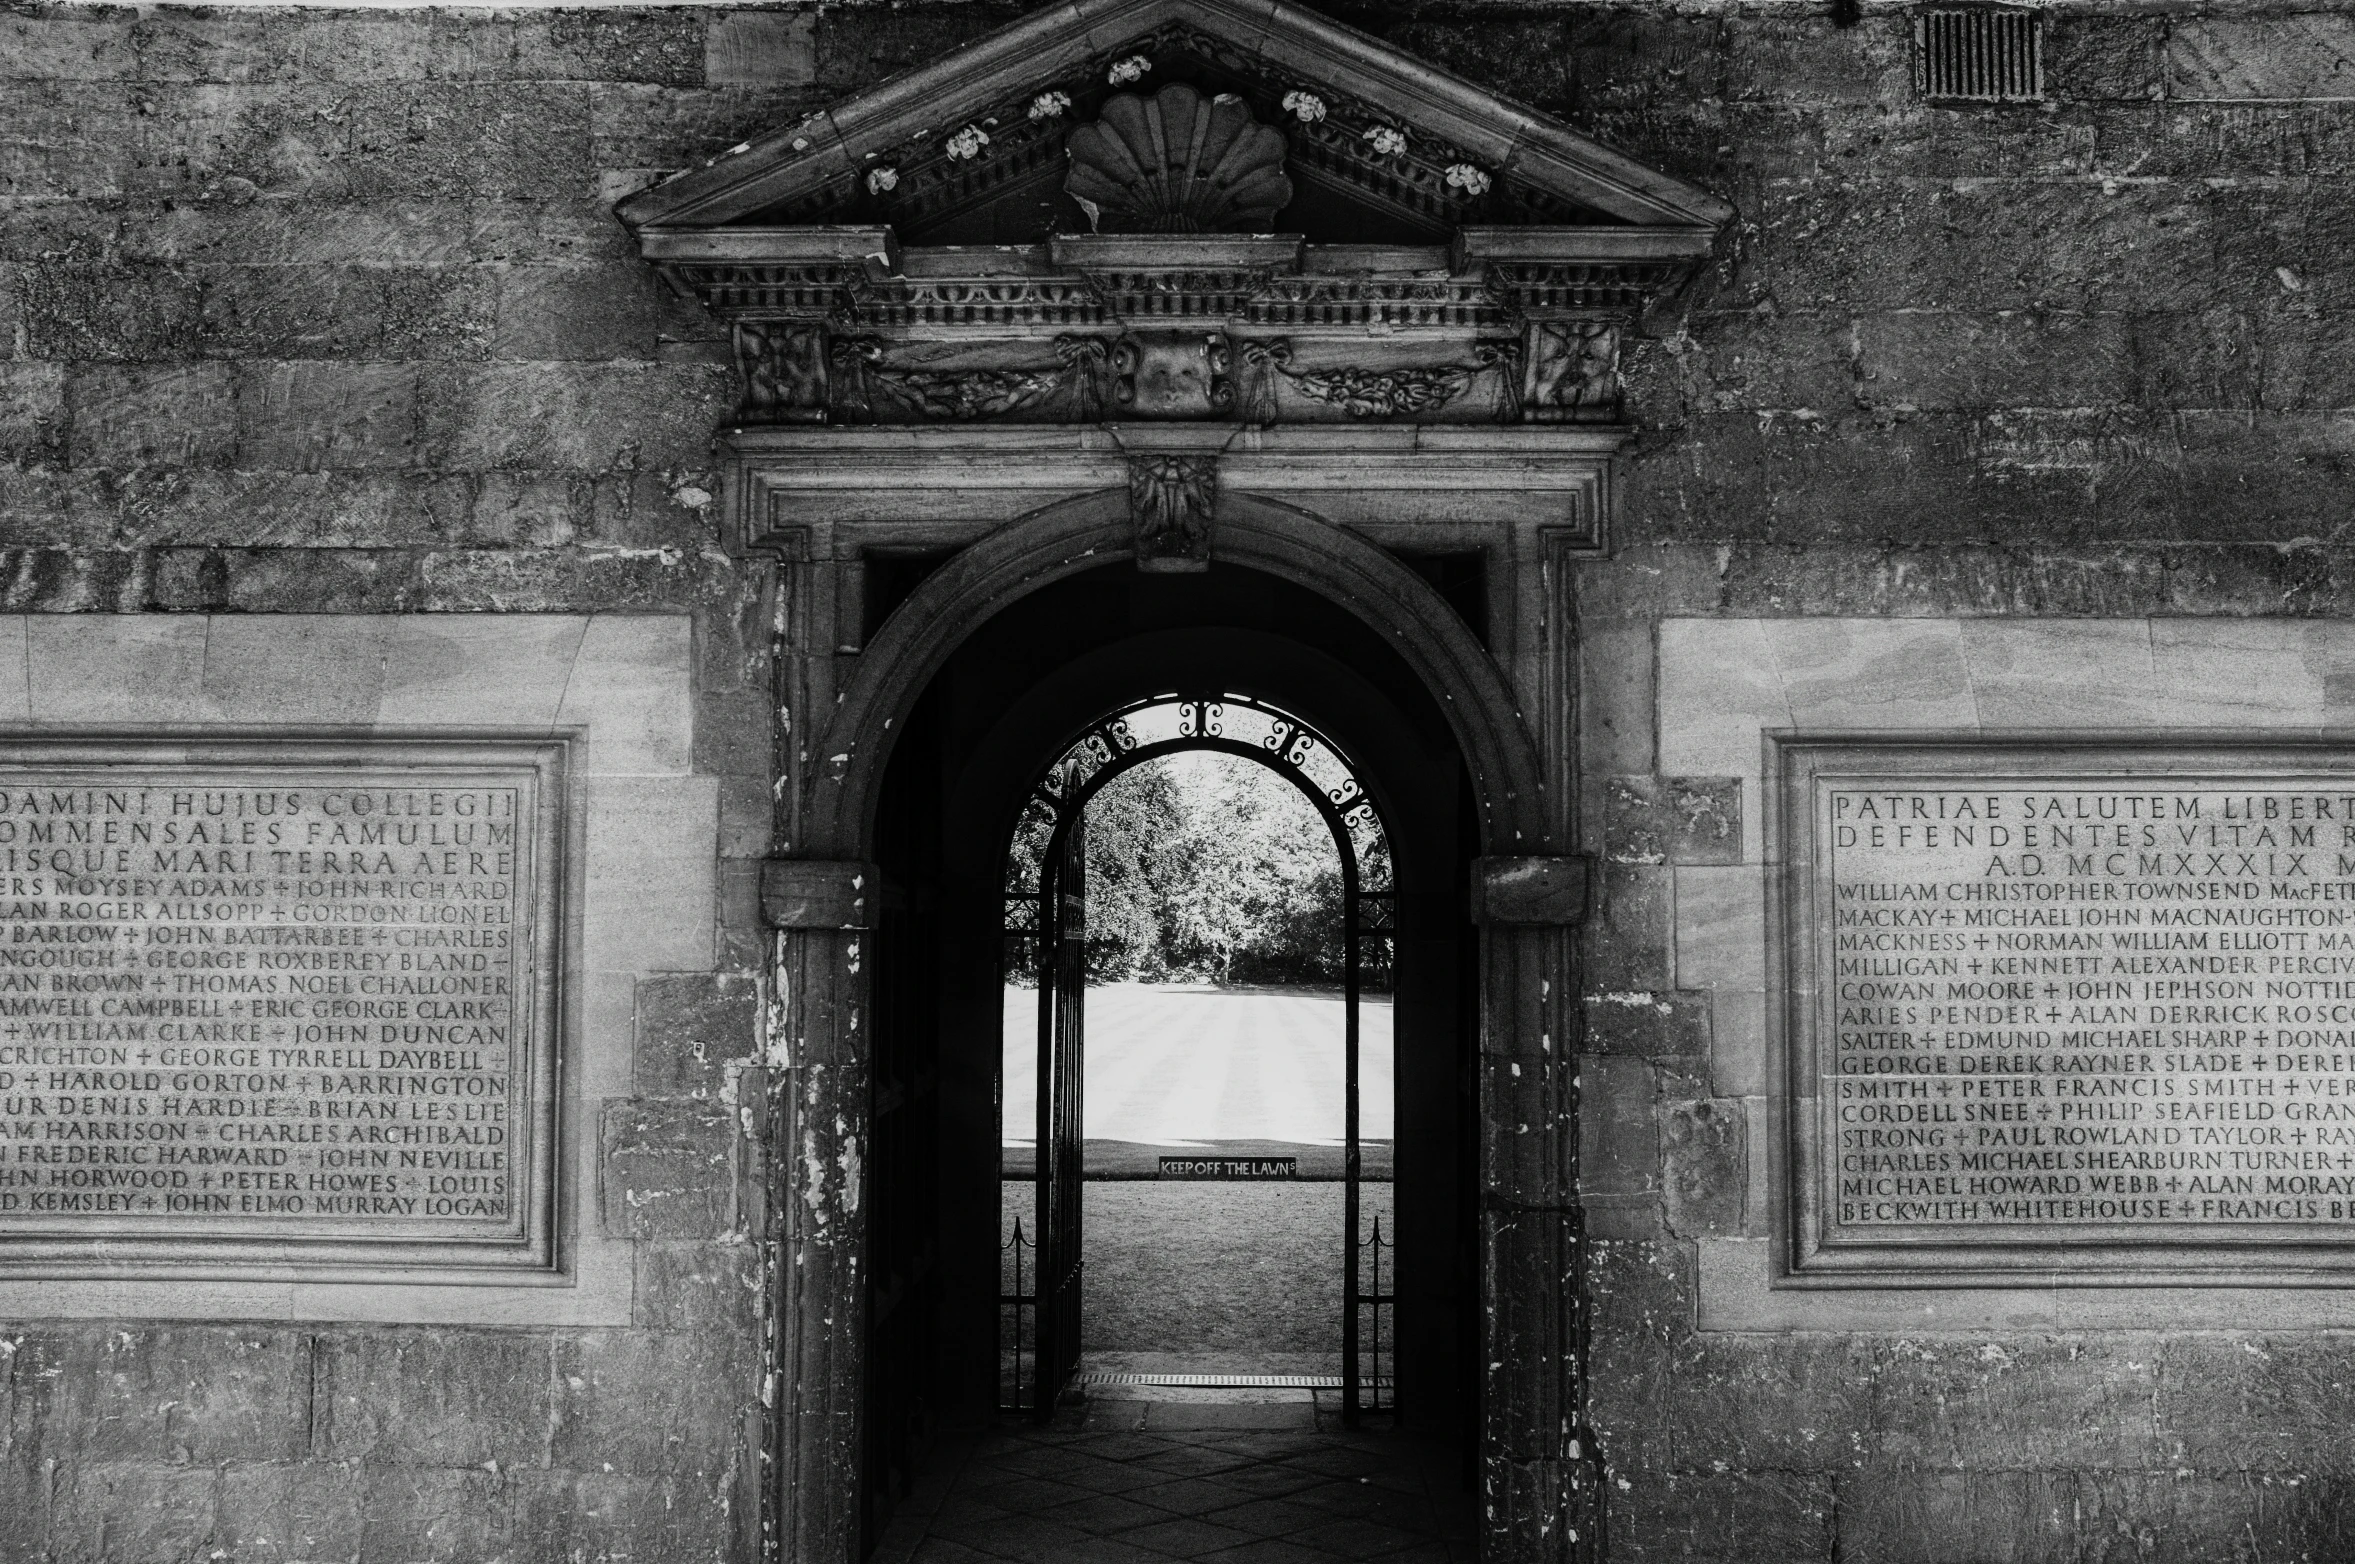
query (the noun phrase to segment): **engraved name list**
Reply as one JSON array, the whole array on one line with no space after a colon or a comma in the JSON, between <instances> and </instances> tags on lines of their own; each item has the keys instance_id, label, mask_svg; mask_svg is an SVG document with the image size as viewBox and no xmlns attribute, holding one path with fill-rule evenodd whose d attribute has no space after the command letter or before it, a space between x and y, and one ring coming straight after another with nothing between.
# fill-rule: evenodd
<instances>
[{"instance_id":1,"label":"engraved name list","mask_svg":"<svg viewBox=\"0 0 2355 1564\"><path fill-rule=\"evenodd\" d=\"M2345 1221L2355 1216L2355 811L2355 795L2172 786L2100 791L1983 787L1830 791L1836 1080L1841 1221Z\"/></svg>"},{"instance_id":2,"label":"engraved name list","mask_svg":"<svg viewBox=\"0 0 2355 1564\"><path fill-rule=\"evenodd\" d=\"M534 793L529 780L380 773L248 774L154 768L0 777L0 1233L492 1235L517 1231L531 1088L527 1070Z\"/></svg>"},{"instance_id":3,"label":"engraved name list","mask_svg":"<svg viewBox=\"0 0 2355 1564\"><path fill-rule=\"evenodd\" d=\"M1812 792L1812 975L1797 975L1811 1020L1813 1217L1821 1242L2118 1240L2221 1243L2346 1236L2355 1222L2355 781L2334 777L2046 776L1819 777Z\"/></svg>"}]
</instances>

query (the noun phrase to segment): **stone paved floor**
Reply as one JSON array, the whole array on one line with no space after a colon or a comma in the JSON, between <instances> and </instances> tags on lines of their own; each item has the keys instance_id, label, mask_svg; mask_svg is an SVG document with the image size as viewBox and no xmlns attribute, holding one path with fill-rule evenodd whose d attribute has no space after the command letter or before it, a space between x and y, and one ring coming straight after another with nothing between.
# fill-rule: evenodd
<instances>
[{"instance_id":1,"label":"stone paved floor","mask_svg":"<svg viewBox=\"0 0 2355 1564\"><path fill-rule=\"evenodd\" d=\"M945 1446L875 1554L876 1564L1155 1564L1169 1559L1231 1564L1314 1564L1379 1559L1388 1564L1472 1564L1472 1510L1448 1456L1403 1435L1369 1429L1348 1431L1304 1392L1237 1400L1212 1392L1152 1391L1153 1400L1102 1401L1062 1408L1049 1426L1015 1422Z\"/></svg>"}]
</instances>

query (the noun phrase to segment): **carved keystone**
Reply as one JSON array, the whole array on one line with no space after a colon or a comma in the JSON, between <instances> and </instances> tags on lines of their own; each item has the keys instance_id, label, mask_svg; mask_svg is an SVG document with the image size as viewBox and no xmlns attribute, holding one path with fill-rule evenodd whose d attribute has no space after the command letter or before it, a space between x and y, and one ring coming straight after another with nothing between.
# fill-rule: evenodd
<instances>
[{"instance_id":1,"label":"carved keystone","mask_svg":"<svg viewBox=\"0 0 2355 1564\"><path fill-rule=\"evenodd\" d=\"M1589 901L1589 860L1580 856L1525 857L1486 857L1474 861L1471 885L1471 913L1474 922L1483 924L1568 925L1583 921Z\"/></svg>"},{"instance_id":2,"label":"carved keystone","mask_svg":"<svg viewBox=\"0 0 2355 1564\"><path fill-rule=\"evenodd\" d=\"M777 928L863 930L873 928L880 908L880 870L874 863L831 861L771 859L762 863L761 904L768 924Z\"/></svg>"},{"instance_id":3,"label":"carved keystone","mask_svg":"<svg viewBox=\"0 0 2355 1564\"><path fill-rule=\"evenodd\" d=\"M1136 558L1139 569L1148 572L1194 572L1208 570L1216 490L1216 456L1200 454L1131 455L1129 462L1130 509L1136 537Z\"/></svg>"}]
</instances>

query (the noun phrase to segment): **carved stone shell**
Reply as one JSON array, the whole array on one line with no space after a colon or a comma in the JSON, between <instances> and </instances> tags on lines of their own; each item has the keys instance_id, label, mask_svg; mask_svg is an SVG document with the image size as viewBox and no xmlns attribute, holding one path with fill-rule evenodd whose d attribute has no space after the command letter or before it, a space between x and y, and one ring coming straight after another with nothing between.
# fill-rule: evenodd
<instances>
[{"instance_id":1,"label":"carved stone shell","mask_svg":"<svg viewBox=\"0 0 2355 1564\"><path fill-rule=\"evenodd\" d=\"M1244 100L1227 93L1208 99L1191 86L1177 82L1146 98L1120 93L1107 101L1098 120L1075 128L1066 143L1071 165L1065 186L1103 231L1180 233L1265 230L1293 196L1284 168L1287 145L1281 132L1256 122Z\"/></svg>"}]
</instances>

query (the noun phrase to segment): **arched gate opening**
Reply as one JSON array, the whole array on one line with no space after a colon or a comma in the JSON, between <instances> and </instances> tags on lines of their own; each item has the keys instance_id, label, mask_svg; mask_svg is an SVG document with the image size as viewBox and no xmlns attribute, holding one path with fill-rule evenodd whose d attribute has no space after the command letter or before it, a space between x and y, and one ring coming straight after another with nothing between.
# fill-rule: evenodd
<instances>
[{"instance_id":1,"label":"arched gate opening","mask_svg":"<svg viewBox=\"0 0 2355 1564\"><path fill-rule=\"evenodd\" d=\"M1508 668L1559 689L1544 649L1554 613L1546 553L1405 560L1317 517L1242 492L1223 496L1212 562L1193 574L1139 571L1125 497L1113 491L1067 501L932 557L867 552L864 626L839 564L786 565L779 597L789 717L781 855L764 878L763 901L778 932L773 1030L792 1071L775 1130L784 1223L773 1444L780 1549L790 1559L857 1559L912 1491L939 1431L993 1415L997 1388L996 1087L1002 996L1003 836L1043 766L1100 715L1156 691L1232 692L1297 716L1355 760L1392 836L1397 898L1397 1402L1401 1424L1449 1442L1477 1472L1494 1557L1548 1556L1571 1536L1587 1484L1578 1414L1579 1252L1571 1194L1575 1078L1565 1040L1576 1026L1567 937L1584 884L1558 852L1561 787L1521 718Z\"/></svg>"},{"instance_id":2,"label":"arched gate opening","mask_svg":"<svg viewBox=\"0 0 2355 1564\"><path fill-rule=\"evenodd\" d=\"M987 1421L999 1406L1002 1323L995 1186L1003 955L1007 928L1029 933L1042 984L1062 1002L1042 1005L1041 1258L1033 1410L1048 1410L1078 1356L1076 1135L1080 999L1073 962L1057 935L1084 801L1125 768L1156 756L1201 747L1268 759L1310 785L1347 864L1381 831L1396 878L1370 895L1354 884L1352 946L1395 941L1397 1088L1395 1402L1402 1427L1461 1451L1477 1407L1476 1070L1478 940L1463 894L1479 843L1467 770L1445 712L1401 658L1352 613L1298 582L1228 564L1195 575L1142 574L1122 559L1023 594L974 627L913 702L887 767L875 834L884 895L873 946L875 1064L863 1530L872 1545L923 1471L927 1444L940 1431ZM1042 827L1046 884L1009 896L1003 863L1008 831L1028 810Z\"/></svg>"},{"instance_id":3,"label":"arched gate opening","mask_svg":"<svg viewBox=\"0 0 2355 1564\"><path fill-rule=\"evenodd\" d=\"M1089 724L1039 776L1013 825L1006 851L1003 934L1006 977L1035 982L1035 1104L1014 1104L1001 1078L1001 1119L1029 1105L1034 1125L1030 1242L1018 1218L1012 1234L1013 1288L999 1299L1000 1409L1046 1418L1078 1369L1083 1338L1085 1101L1087 1093L1087 806L1103 789L1136 768L1183 755L1225 755L1261 766L1306 797L1329 836L1340 874L1343 1135L1338 1387L1343 1421L1355 1426L1362 1412L1393 1407L1381 1344L1383 1312L1394 1296L1383 1290L1380 1229L1361 1226L1361 1004L1368 966L1387 975L1398 914L1386 830L1377 803L1340 747L1296 715L1248 695L1170 692L1139 698ZM1025 1251L1036 1258L1024 1285ZM1008 1063L1022 1040L1008 1037Z\"/></svg>"}]
</instances>

